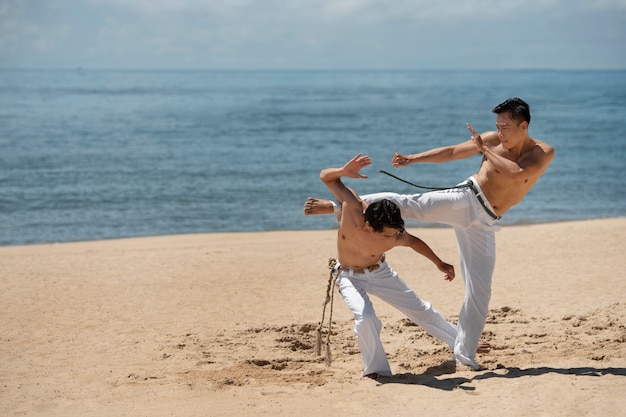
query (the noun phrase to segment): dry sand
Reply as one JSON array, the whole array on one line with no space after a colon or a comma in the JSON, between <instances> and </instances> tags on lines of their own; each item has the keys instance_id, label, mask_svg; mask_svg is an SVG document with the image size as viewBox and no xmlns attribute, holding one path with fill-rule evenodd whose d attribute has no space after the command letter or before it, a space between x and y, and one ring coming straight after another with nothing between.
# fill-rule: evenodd
<instances>
[{"instance_id":1,"label":"dry sand","mask_svg":"<svg viewBox=\"0 0 626 417\"><path fill-rule=\"evenodd\" d=\"M187 235L0 248L0 416L414 416L625 416L626 368L626 218L502 228L497 234L498 254L491 305L484 336L491 341L494 350L477 358L486 369L476 372L450 362L451 351L376 298L373 302L384 325L382 337L395 376L378 381L358 379L362 366L353 331L352 317L340 297L335 297L331 367L314 354L315 330L321 317L328 276L327 260L335 254L335 231L277 232ZM387 254L390 265L426 300L455 322L464 295L462 277L447 283L432 264L407 249L395 249ZM458 267L456 243L451 229L411 229L445 259Z\"/></svg>"}]
</instances>

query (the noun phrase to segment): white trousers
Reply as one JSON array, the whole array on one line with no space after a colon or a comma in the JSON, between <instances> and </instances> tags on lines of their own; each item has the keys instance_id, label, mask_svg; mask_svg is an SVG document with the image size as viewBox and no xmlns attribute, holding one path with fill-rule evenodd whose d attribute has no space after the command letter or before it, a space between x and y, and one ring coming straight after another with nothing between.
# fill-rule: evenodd
<instances>
[{"instance_id":1,"label":"white trousers","mask_svg":"<svg viewBox=\"0 0 626 417\"><path fill-rule=\"evenodd\" d=\"M441 340L453 349L457 334L457 330L455 325L447 321L427 302L422 300L389 266L386 262L379 262L380 268L374 272L355 273L351 271L340 271L337 280L339 290L344 300L354 315L355 325L354 330L357 336L357 340L364 364L364 370L361 377L374 373L390 377L392 373L380 337L382 325L375 312L369 295L374 295L396 308L417 324L421 326L431 335Z\"/></svg>"},{"instance_id":2,"label":"white trousers","mask_svg":"<svg viewBox=\"0 0 626 417\"><path fill-rule=\"evenodd\" d=\"M454 228L458 245L461 272L465 283L465 298L459 315L458 332L454 346L454 358L462 364L479 369L479 365L475 361L476 350L486 321L491 293L492 276L495 266L495 232L500 228L498 221L489 216L470 188L457 188L447 190L408 195L392 193L380 193L361 196L368 203L385 198L395 202L401 210L403 218L427 222L447 224ZM474 179L470 177L489 209L494 211Z\"/></svg>"}]
</instances>

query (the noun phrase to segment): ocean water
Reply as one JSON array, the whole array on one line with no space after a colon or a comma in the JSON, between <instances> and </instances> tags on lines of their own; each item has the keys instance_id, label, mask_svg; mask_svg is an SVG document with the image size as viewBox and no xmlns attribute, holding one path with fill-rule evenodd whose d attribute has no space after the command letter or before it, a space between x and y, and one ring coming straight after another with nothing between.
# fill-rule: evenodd
<instances>
[{"instance_id":1,"label":"ocean water","mask_svg":"<svg viewBox=\"0 0 626 417\"><path fill-rule=\"evenodd\" d=\"M0 246L186 233L321 229L336 227L332 216L303 216L302 205L308 196L330 197L318 178L320 169L340 165L358 152L370 155L375 163L364 171L368 180L345 180L360 193L383 191L416 192L412 187L379 173L381 168L416 183L450 187L476 172L480 157L443 164L418 164L399 170L389 165L394 152L412 153L469 139L465 124L470 121L478 131L494 129L495 116L490 109L508 97L519 96L531 104L530 136L550 143L556 150L556 159L525 200L506 214L502 224L522 224L626 216L626 71L131 71L70 70L66 71L32 71L0 70Z\"/></svg>"}]
</instances>

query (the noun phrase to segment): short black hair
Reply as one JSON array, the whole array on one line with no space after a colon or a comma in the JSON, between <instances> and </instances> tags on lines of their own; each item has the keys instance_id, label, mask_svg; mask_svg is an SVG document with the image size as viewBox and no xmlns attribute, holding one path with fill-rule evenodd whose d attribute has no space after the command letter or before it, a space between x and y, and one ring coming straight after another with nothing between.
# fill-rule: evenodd
<instances>
[{"instance_id":1,"label":"short black hair","mask_svg":"<svg viewBox=\"0 0 626 417\"><path fill-rule=\"evenodd\" d=\"M506 112L510 113L512 119L520 122L525 121L529 123L531 119L530 110L530 106L523 100L519 98L510 98L495 107L491 112L498 114Z\"/></svg>"},{"instance_id":2,"label":"short black hair","mask_svg":"<svg viewBox=\"0 0 626 417\"><path fill-rule=\"evenodd\" d=\"M402 219L399 207L393 202L387 199L383 199L372 203L368 206L365 212L365 219L371 226L375 232L382 233L385 226L395 229L400 229L404 227L404 220Z\"/></svg>"}]
</instances>

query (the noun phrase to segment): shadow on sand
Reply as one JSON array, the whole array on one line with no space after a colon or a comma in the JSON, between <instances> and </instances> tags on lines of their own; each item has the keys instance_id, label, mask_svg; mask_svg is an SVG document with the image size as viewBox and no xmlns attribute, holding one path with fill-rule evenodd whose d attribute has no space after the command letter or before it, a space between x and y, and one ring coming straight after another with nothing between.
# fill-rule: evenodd
<instances>
[{"instance_id":1,"label":"shadow on sand","mask_svg":"<svg viewBox=\"0 0 626 417\"><path fill-rule=\"evenodd\" d=\"M456 373L456 364L452 361L447 361L440 365L429 368L422 374L414 374L408 373L400 374L396 374L390 377L380 377L377 381L379 385L392 384L398 384L421 385L433 388L450 391L456 389L461 389L469 391L475 390L475 387L465 385L477 381L495 378L511 379L529 376L539 376L552 373L556 374L581 376L590 377L598 377L606 375L622 376L626 376L626 368L596 368L592 367L564 368L540 367L523 369L515 367L506 368L502 365L498 365L497 371L488 371L480 373L471 378L459 377L440 378L444 375Z\"/></svg>"}]
</instances>

